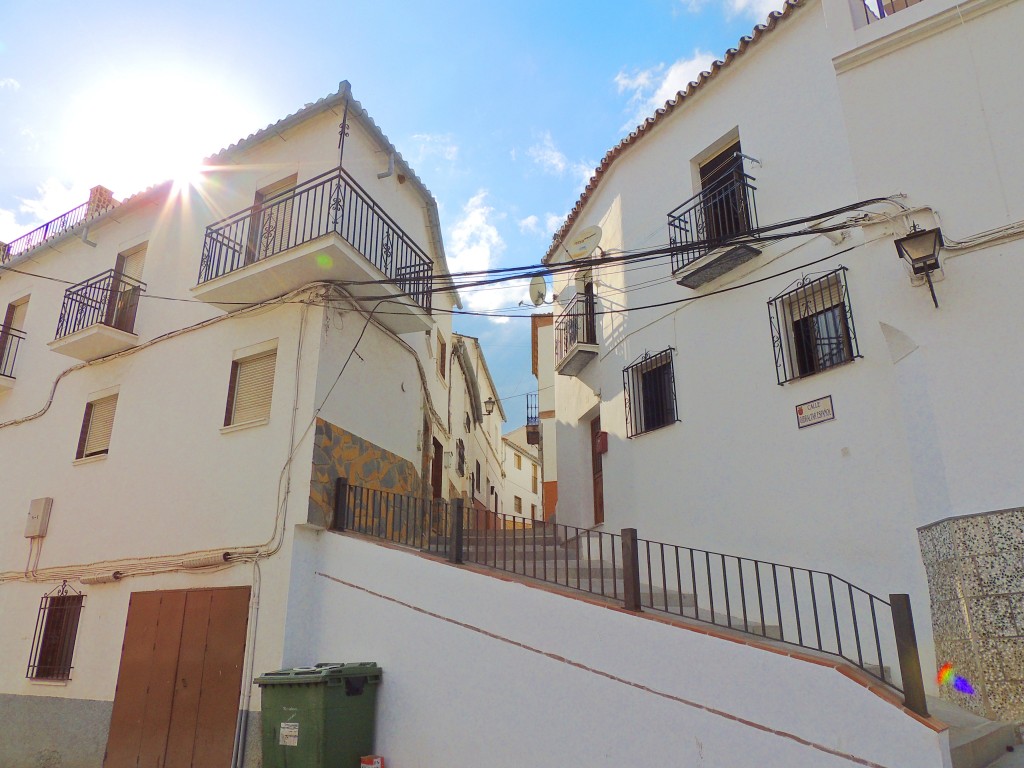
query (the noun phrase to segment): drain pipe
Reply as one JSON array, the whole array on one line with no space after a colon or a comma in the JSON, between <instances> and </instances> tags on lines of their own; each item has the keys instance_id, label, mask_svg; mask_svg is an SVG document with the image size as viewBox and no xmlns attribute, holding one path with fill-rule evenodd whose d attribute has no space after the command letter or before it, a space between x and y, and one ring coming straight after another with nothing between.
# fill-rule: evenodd
<instances>
[{"instance_id":1,"label":"drain pipe","mask_svg":"<svg viewBox=\"0 0 1024 768\"><path fill-rule=\"evenodd\" d=\"M388 158L388 169L385 171L377 174L377 179L384 179L389 177L394 174L395 162L395 157L393 152L390 152Z\"/></svg>"}]
</instances>

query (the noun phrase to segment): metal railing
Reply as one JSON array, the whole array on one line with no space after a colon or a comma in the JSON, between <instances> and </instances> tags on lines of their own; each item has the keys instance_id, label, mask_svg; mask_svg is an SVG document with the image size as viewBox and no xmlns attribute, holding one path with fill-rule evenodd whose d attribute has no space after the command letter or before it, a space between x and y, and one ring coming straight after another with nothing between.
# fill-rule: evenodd
<instances>
[{"instance_id":1,"label":"metal railing","mask_svg":"<svg viewBox=\"0 0 1024 768\"><path fill-rule=\"evenodd\" d=\"M865 23L869 24L883 19L922 1L920 0L863 0L864 16Z\"/></svg>"},{"instance_id":2,"label":"metal railing","mask_svg":"<svg viewBox=\"0 0 1024 768\"><path fill-rule=\"evenodd\" d=\"M334 169L207 227L198 279L201 284L330 233L338 234L366 259L419 305L429 311L431 305L432 261L402 228L342 169Z\"/></svg>"},{"instance_id":3,"label":"metal railing","mask_svg":"<svg viewBox=\"0 0 1024 768\"><path fill-rule=\"evenodd\" d=\"M596 309L594 296L584 293L575 295L558 318L555 324L555 351L556 365L560 362L579 344L596 345Z\"/></svg>"},{"instance_id":4,"label":"metal railing","mask_svg":"<svg viewBox=\"0 0 1024 768\"><path fill-rule=\"evenodd\" d=\"M617 534L475 509L459 500L430 500L351 486L341 477L335 487L334 531L352 531L442 555L455 563L472 563L619 601L630 611L654 610L842 658L903 694L908 708L927 716L920 665L908 596L892 593L886 601L832 573L638 538L636 529L627 528Z\"/></svg>"},{"instance_id":5,"label":"metal railing","mask_svg":"<svg viewBox=\"0 0 1024 768\"><path fill-rule=\"evenodd\" d=\"M757 229L754 178L738 170L715 182L686 201L668 214L669 240L672 247L672 272L680 270L728 240Z\"/></svg>"},{"instance_id":6,"label":"metal railing","mask_svg":"<svg viewBox=\"0 0 1024 768\"><path fill-rule=\"evenodd\" d=\"M14 378L14 368L21 341L25 339L25 332L6 326L0 326L0 377Z\"/></svg>"},{"instance_id":7,"label":"metal railing","mask_svg":"<svg viewBox=\"0 0 1024 768\"><path fill-rule=\"evenodd\" d=\"M889 663L895 661L896 651L890 603L831 573L638 538L639 566L642 585L640 599L641 606L842 657L872 676L902 690L894 681Z\"/></svg>"},{"instance_id":8,"label":"metal railing","mask_svg":"<svg viewBox=\"0 0 1024 768\"><path fill-rule=\"evenodd\" d=\"M113 270L109 270L71 287L66 290L55 338L59 339L95 324L101 324L133 334L139 298L146 288L144 283Z\"/></svg>"},{"instance_id":9,"label":"metal railing","mask_svg":"<svg viewBox=\"0 0 1024 768\"><path fill-rule=\"evenodd\" d=\"M6 263L12 259L38 246L48 239L65 233L73 229L90 217L104 211L113 206L114 201L110 200L109 204L99 207L93 202L88 201L70 210L41 226L5 245L0 243L0 263Z\"/></svg>"},{"instance_id":10,"label":"metal railing","mask_svg":"<svg viewBox=\"0 0 1024 768\"><path fill-rule=\"evenodd\" d=\"M526 411L527 409L526 422L527 426L539 425L539 393L527 393L526 398Z\"/></svg>"}]
</instances>

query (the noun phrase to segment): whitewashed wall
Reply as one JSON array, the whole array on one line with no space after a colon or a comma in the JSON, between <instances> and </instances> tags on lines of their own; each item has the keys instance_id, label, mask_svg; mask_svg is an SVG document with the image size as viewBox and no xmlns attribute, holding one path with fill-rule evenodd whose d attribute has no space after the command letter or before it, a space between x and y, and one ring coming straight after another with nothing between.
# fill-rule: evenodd
<instances>
[{"instance_id":1,"label":"whitewashed wall","mask_svg":"<svg viewBox=\"0 0 1024 768\"><path fill-rule=\"evenodd\" d=\"M301 566L296 558L292 584L307 583L290 623L305 627L304 643L289 647L288 664L307 664L322 661L374 661L384 669L378 708L376 751L390 763L435 766L486 764L496 766L620 765L793 766L849 766L852 758L908 768L949 765L946 739L835 670L655 622L337 534L300 534L307 553ZM831 754L797 739L841 754Z\"/></svg>"}]
</instances>

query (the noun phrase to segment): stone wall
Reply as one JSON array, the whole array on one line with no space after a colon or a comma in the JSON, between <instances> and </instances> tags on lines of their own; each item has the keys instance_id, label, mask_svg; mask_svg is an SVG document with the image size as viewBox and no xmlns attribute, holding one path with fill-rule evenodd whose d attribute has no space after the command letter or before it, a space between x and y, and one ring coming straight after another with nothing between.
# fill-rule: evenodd
<instances>
[{"instance_id":1,"label":"stone wall","mask_svg":"<svg viewBox=\"0 0 1024 768\"><path fill-rule=\"evenodd\" d=\"M976 690L972 697L942 685L941 695L961 706L989 718L1024 724L1024 507L947 519L919 529L919 541L929 584L932 620L938 666L951 662Z\"/></svg>"},{"instance_id":2,"label":"stone wall","mask_svg":"<svg viewBox=\"0 0 1024 768\"><path fill-rule=\"evenodd\" d=\"M340 476L345 476L352 485L404 495L420 496L424 490L422 481L413 463L318 417L316 426L308 516L308 522L319 527L329 527L333 512L334 482Z\"/></svg>"}]
</instances>

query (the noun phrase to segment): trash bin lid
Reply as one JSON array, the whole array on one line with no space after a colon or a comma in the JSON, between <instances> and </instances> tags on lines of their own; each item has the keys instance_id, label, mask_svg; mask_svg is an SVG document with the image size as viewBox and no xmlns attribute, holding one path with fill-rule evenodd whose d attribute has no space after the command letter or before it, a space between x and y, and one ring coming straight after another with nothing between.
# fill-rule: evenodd
<instances>
[{"instance_id":1,"label":"trash bin lid","mask_svg":"<svg viewBox=\"0 0 1024 768\"><path fill-rule=\"evenodd\" d=\"M357 662L355 663L319 663L310 667L298 667L267 672L253 680L259 686L286 684L297 685L337 684L342 678L357 677L365 677L369 683L380 683L382 670L375 662Z\"/></svg>"}]
</instances>

